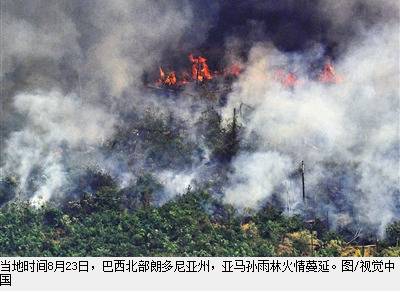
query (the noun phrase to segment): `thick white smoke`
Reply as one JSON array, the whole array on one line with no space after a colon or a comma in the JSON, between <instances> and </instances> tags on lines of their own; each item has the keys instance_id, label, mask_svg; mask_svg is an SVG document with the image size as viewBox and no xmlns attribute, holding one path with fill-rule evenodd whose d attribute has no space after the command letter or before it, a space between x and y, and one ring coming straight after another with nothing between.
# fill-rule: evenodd
<instances>
[{"instance_id":1,"label":"thick white smoke","mask_svg":"<svg viewBox=\"0 0 400 293\"><path fill-rule=\"evenodd\" d=\"M331 218L335 221L341 212L346 213L350 210L353 220L368 228L377 229L382 233L387 223L400 216L395 200L399 195L399 72L399 36L397 26L379 26L365 34L353 43L344 57L335 64L336 70L345 80L339 84L324 84L310 80L303 76L299 84L292 89L284 87L273 78L275 69L280 66L293 66L293 58L263 45L258 45L252 49L247 69L236 84L225 109L226 117L232 114L232 107L238 107L242 103L252 106L254 110L247 119L245 138L250 141L256 135L260 143L257 146L261 154L243 154L236 159L233 164L235 171L231 178L232 184L225 189L225 200L241 208L248 207L253 208L267 200L289 178L290 169L294 172L301 160L306 162L306 184L308 196L315 200L317 206L321 207L327 204L334 213ZM336 187L341 191L346 203L346 209L342 211L321 197L324 192L320 186L328 186L335 176L333 164L352 170L342 178ZM300 59L295 59L295 68L306 68ZM342 182L354 179L354 185L347 186ZM301 198L301 193L297 191L298 202Z\"/></svg>"},{"instance_id":2,"label":"thick white smoke","mask_svg":"<svg viewBox=\"0 0 400 293\"><path fill-rule=\"evenodd\" d=\"M192 182L195 178L195 174L188 172L175 172L171 170L165 170L156 175L161 184L163 184L165 193L167 197L165 200L169 200L179 194L182 194L191 186Z\"/></svg>"},{"instance_id":3,"label":"thick white smoke","mask_svg":"<svg viewBox=\"0 0 400 293\"><path fill-rule=\"evenodd\" d=\"M225 201L236 206L255 209L261 204L275 191L278 186L281 186L287 176L292 172L293 166L291 159L276 152L255 153L238 155L233 164L234 174L230 179L232 184L227 189L225 195Z\"/></svg>"},{"instance_id":4,"label":"thick white smoke","mask_svg":"<svg viewBox=\"0 0 400 293\"><path fill-rule=\"evenodd\" d=\"M182 118L193 117L189 110L192 105L187 101L178 108L175 102L142 91L143 87L142 74L157 67L164 53L167 49L175 51L179 48L182 37L190 31L195 20L196 4L185 0L176 0L165 3L157 1L129 1L125 0L109 1L50 1L34 0L28 1L2 1L2 54L4 58L1 76L3 86L0 121L1 175L15 174L19 179L20 192L28 197L48 199L66 185L73 166L96 165L109 172L124 186L130 184L135 177L132 170L120 167L121 162L116 162L111 154L105 155L99 151L103 141L111 137L115 125L121 122L120 117L127 114L142 116L147 109L163 109L163 114L171 112ZM189 47L203 41L211 24L209 16L204 15L204 22L196 27L196 35L191 37ZM138 166L144 162L138 161Z\"/></svg>"},{"instance_id":5,"label":"thick white smoke","mask_svg":"<svg viewBox=\"0 0 400 293\"><path fill-rule=\"evenodd\" d=\"M56 91L52 92L42 92L34 94L20 94L14 97L14 106L18 115L23 116L24 124L21 130L12 133L6 143L4 154L5 163L1 170L2 174L16 175L19 180L22 196L29 190L29 181L36 167L39 177L39 188L33 190L33 202L47 200L65 184L66 177L63 160L64 147L85 154L112 135L114 125L116 121L114 117L103 109L82 104L76 96L64 96ZM25 196L32 197L31 193Z\"/></svg>"}]
</instances>

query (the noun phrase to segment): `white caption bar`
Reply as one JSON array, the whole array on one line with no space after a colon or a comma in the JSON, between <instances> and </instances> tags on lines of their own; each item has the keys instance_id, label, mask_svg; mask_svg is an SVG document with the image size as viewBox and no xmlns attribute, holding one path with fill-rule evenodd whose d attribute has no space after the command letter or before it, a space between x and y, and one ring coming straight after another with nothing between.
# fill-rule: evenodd
<instances>
[{"instance_id":1,"label":"white caption bar","mask_svg":"<svg viewBox=\"0 0 400 293\"><path fill-rule=\"evenodd\" d=\"M400 290L400 258L237 258L233 257L219 258L184 258L178 257L122 258L32 258L0 258L0 291L15 290L223 290L340 290Z\"/></svg>"}]
</instances>

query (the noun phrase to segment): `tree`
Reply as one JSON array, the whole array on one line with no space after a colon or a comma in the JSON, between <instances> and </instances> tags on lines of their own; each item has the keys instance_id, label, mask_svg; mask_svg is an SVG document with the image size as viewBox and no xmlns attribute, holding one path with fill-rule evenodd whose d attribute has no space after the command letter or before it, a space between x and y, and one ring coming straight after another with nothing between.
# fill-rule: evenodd
<instances>
[{"instance_id":1,"label":"tree","mask_svg":"<svg viewBox=\"0 0 400 293\"><path fill-rule=\"evenodd\" d=\"M239 132L241 127L238 122L237 119L236 109L234 109L233 114L232 120L226 127L221 130L221 137L216 143L214 147L214 155L220 162L227 163L231 161L234 156L238 153L240 145Z\"/></svg>"},{"instance_id":2,"label":"tree","mask_svg":"<svg viewBox=\"0 0 400 293\"><path fill-rule=\"evenodd\" d=\"M399 246L400 244L400 221L395 221L387 226L386 231L386 240L390 246Z\"/></svg>"},{"instance_id":3,"label":"tree","mask_svg":"<svg viewBox=\"0 0 400 293\"><path fill-rule=\"evenodd\" d=\"M0 179L0 206L1 206L12 199L15 195L18 184L16 179L13 177L8 176L3 179Z\"/></svg>"},{"instance_id":4,"label":"tree","mask_svg":"<svg viewBox=\"0 0 400 293\"><path fill-rule=\"evenodd\" d=\"M163 192L163 187L158 181L155 177L148 173L147 173L138 177L136 181L135 185L129 187L123 190L123 193L125 196L128 208L132 210L141 207L148 207L152 204L160 199Z\"/></svg>"}]
</instances>

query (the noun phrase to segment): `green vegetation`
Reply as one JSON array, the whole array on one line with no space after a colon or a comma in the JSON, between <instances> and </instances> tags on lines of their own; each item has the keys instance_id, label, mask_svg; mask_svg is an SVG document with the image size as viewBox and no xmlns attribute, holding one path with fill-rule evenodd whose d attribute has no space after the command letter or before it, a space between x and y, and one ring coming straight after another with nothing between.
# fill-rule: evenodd
<instances>
[{"instance_id":1,"label":"green vegetation","mask_svg":"<svg viewBox=\"0 0 400 293\"><path fill-rule=\"evenodd\" d=\"M94 194L85 194L80 199L67 202L60 207L49 203L40 207L35 207L24 201L9 202L0 209L0 256L7 256L229 256L302 256L306 255L329 256L338 256L349 250L338 236L332 233L317 235L305 228L300 217L287 217L273 207L269 206L250 216L242 217L230 205L225 205L205 192L190 190L163 205L158 207L151 203L159 186L150 175L138 179L135 185L130 188L119 190L114 185L104 186ZM400 247L391 247L387 243L377 254L391 256L399 256ZM391 241L392 233L398 233L396 228L400 223L395 223L388 228Z\"/></svg>"},{"instance_id":2,"label":"green vegetation","mask_svg":"<svg viewBox=\"0 0 400 293\"><path fill-rule=\"evenodd\" d=\"M104 145L104 152L137 176L135 182L121 189L112 176L102 171L100 167L72 165L68 168L70 181L59 196L55 195L51 201L40 207L35 207L20 198L29 198L29 194L19 195L18 178L11 176L0 179L0 256L311 256L341 256L364 255L400 256L400 221L391 224L387 229L386 237L375 249L346 244L342 236L329 231L323 222L317 219L311 227L299 216L286 216L276 207L280 204L269 203L257 211L246 211L242 214L221 200L219 189L226 181L230 161L242 150L252 149L251 145L240 140L242 129L235 112L230 120L223 122L219 113L211 107L204 111L194 126L194 133L190 133L183 122L174 119L172 115L159 115L150 111L141 117L127 117L128 122L119 128L114 138ZM189 187L186 192L166 202L164 186L152 174L165 169L182 170L196 165L204 155L203 144L209 152L209 160L215 168L195 190ZM28 182L28 191L35 191L41 185L39 168Z\"/></svg>"}]
</instances>

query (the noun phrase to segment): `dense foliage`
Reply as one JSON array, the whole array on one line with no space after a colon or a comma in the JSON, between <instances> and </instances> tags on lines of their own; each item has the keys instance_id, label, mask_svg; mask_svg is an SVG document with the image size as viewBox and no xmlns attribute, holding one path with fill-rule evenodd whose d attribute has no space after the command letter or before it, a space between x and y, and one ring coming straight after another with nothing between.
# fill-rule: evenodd
<instances>
[{"instance_id":1,"label":"dense foliage","mask_svg":"<svg viewBox=\"0 0 400 293\"><path fill-rule=\"evenodd\" d=\"M230 121L223 122L219 113L211 107L204 111L194 126L196 138L189 134L185 124L169 115L164 116L149 112L142 117L128 117L129 123L119 129L113 138L104 144L104 151L136 175L135 181L122 189L112 176L97 167L70 167L70 181L61 194L42 206L33 206L25 196L18 196L18 178L13 176L0 178L0 256L300 256L332 256L377 255L400 256L400 222L395 222L387 228L386 238L376 246L362 246L370 243L346 243L344 233L338 234L329 231L323 222L317 219L311 224L299 216L285 216L275 203L265 203L263 208L257 211L250 210L239 212L221 200L219 189L230 170L230 161L242 150L251 149L251 145L240 140L242 126L238 123L235 110ZM193 188L189 186L186 192L166 201L164 187L152 173L168 168L178 170L198 164L204 154L204 148L197 147L200 140L209 152L209 164L213 166L203 177L204 182ZM30 185L33 192L41 180L31 180ZM327 187L326 196L331 191Z\"/></svg>"},{"instance_id":2,"label":"dense foliage","mask_svg":"<svg viewBox=\"0 0 400 293\"><path fill-rule=\"evenodd\" d=\"M205 192L190 190L165 204L160 206L150 205L151 199L143 195L155 191L153 182L148 177L137 179L136 186L128 190L120 190L113 186L104 186L93 194L86 194L79 199L67 202L57 207L49 203L40 207L34 207L27 202L21 201L9 202L0 209L0 256L195 256L302 256L307 255L328 256L355 255L360 254L360 249L344 244L343 239L331 232L319 233L312 227L306 227L301 218L284 216L281 212L270 206L248 216L239 215L231 206L225 205ZM392 239L400 236L397 228L400 223L394 223L388 230L387 244L382 243L377 255L400 256L400 246L392 246Z\"/></svg>"}]
</instances>

